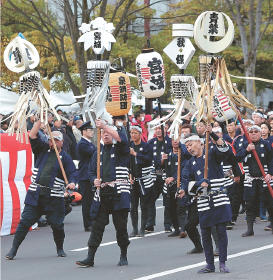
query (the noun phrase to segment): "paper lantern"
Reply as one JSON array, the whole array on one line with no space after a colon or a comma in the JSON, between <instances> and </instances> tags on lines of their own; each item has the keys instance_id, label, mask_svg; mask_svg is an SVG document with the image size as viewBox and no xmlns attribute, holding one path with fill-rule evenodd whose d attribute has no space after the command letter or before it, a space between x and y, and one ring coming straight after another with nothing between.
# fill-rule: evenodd
<instances>
[{"instance_id":1,"label":"paper lantern","mask_svg":"<svg viewBox=\"0 0 273 280\"><path fill-rule=\"evenodd\" d=\"M18 36L9 43L5 49L4 54L4 62L7 68L11 71L17 73L23 72L23 71L36 68L38 66L40 59L39 54L37 50L32 43L31 43L24 38L22 34L19 34Z\"/></svg>"},{"instance_id":2,"label":"paper lantern","mask_svg":"<svg viewBox=\"0 0 273 280\"><path fill-rule=\"evenodd\" d=\"M118 116L127 114L131 108L131 89L129 77L125 73L119 72L112 72L114 73L110 73L109 80L108 93L107 91L106 104L105 102L107 112L111 114L113 116Z\"/></svg>"},{"instance_id":3,"label":"paper lantern","mask_svg":"<svg viewBox=\"0 0 273 280\"><path fill-rule=\"evenodd\" d=\"M179 99L184 98L192 100L194 94L198 87L196 82L193 76L189 75L175 74L177 75L172 75L170 80L171 90L172 94L174 99Z\"/></svg>"},{"instance_id":4,"label":"paper lantern","mask_svg":"<svg viewBox=\"0 0 273 280\"><path fill-rule=\"evenodd\" d=\"M223 122L229 119L237 117L236 116L236 114L232 108L231 105L230 98L224 95L224 91L218 86L213 97L213 107L212 114L215 119L219 122Z\"/></svg>"},{"instance_id":5,"label":"paper lantern","mask_svg":"<svg viewBox=\"0 0 273 280\"><path fill-rule=\"evenodd\" d=\"M155 98L159 97L163 95L165 90L165 78L163 60L160 54L156 52L151 48L142 50L142 53L137 56L136 61L136 71L138 80L139 88L143 96L147 98Z\"/></svg>"}]
</instances>

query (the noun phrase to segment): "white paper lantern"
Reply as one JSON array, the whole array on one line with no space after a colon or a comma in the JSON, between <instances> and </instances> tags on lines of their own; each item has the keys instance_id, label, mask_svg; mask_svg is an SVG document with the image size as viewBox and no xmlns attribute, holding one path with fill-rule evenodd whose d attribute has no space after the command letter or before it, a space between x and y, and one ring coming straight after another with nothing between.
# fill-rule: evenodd
<instances>
[{"instance_id":1,"label":"white paper lantern","mask_svg":"<svg viewBox=\"0 0 273 280\"><path fill-rule=\"evenodd\" d=\"M178 99L184 98L192 100L194 93L197 91L198 87L198 86L193 76L189 75L175 74L177 75L172 75L170 81L171 89L172 95L173 93L173 98Z\"/></svg>"},{"instance_id":2,"label":"white paper lantern","mask_svg":"<svg viewBox=\"0 0 273 280\"><path fill-rule=\"evenodd\" d=\"M143 52L137 56L136 61L136 71L138 80L139 88L143 96L147 98L156 98L162 96L164 93L166 84L165 83L165 76L164 69L163 60L160 54L156 52L152 49L145 49L141 51Z\"/></svg>"},{"instance_id":3,"label":"white paper lantern","mask_svg":"<svg viewBox=\"0 0 273 280\"><path fill-rule=\"evenodd\" d=\"M213 107L212 114L215 119L219 122L223 122L225 121L236 117L236 113L234 111L231 106L230 98L224 95L224 91L218 86L218 87L215 92L215 94L213 98Z\"/></svg>"},{"instance_id":4,"label":"white paper lantern","mask_svg":"<svg viewBox=\"0 0 273 280\"><path fill-rule=\"evenodd\" d=\"M4 62L7 68L11 71L17 73L19 73L29 69L33 69L37 67L39 63L40 59L39 54L37 50L32 43L24 39L23 35L20 34L7 45L4 52Z\"/></svg>"}]
</instances>

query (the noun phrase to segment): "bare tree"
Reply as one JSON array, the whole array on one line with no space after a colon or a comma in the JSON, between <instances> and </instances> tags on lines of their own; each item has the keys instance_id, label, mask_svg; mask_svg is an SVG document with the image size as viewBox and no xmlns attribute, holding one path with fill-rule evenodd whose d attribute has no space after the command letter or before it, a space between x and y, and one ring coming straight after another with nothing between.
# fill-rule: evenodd
<instances>
[{"instance_id":1,"label":"bare tree","mask_svg":"<svg viewBox=\"0 0 273 280\"><path fill-rule=\"evenodd\" d=\"M272 13L271 0L263 1L265 0L251 0L247 1L237 0L226 0L226 2L234 20L237 24L239 29L241 40L241 44L243 52L245 77L251 77L255 76L255 72L258 48L262 38L267 30L269 25L272 24ZM255 81L247 79L246 82L246 94L248 99L254 104L256 103L256 98ZM247 5L248 13L246 14L246 10L242 9ZM249 34L247 29L249 28Z\"/></svg>"}]
</instances>

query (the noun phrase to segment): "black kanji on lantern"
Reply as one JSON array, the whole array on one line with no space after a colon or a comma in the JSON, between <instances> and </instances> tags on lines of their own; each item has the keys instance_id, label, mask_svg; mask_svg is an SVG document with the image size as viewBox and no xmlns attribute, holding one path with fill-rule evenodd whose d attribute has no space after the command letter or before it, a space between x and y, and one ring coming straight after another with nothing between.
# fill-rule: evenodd
<instances>
[{"instance_id":1,"label":"black kanji on lantern","mask_svg":"<svg viewBox=\"0 0 273 280\"><path fill-rule=\"evenodd\" d=\"M119 78L119 85L125 85L126 84L125 77L121 76Z\"/></svg>"},{"instance_id":2,"label":"black kanji on lantern","mask_svg":"<svg viewBox=\"0 0 273 280\"><path fill-rule=\"evenodd\" d=\"M127 94L120 94L120 101L127 101Z\"/></svg>"},{"instance_id":3,"label":"black kanji on lantern","mask_svg":"<svg viewBox=\"0 0 273 280\"><path fill-rule=\"evenodd\" d=\"M120 89L120 93L126 93L126 86L121 86L119 87Z\"/></svg>"},{"instance_id":4,"label":"black kanji on lantern","mask_svg":"<svg viewBox=\"0 0 273 280\"><path fill-rule=\"evenodd\" d=\"M152 76L150 81L152 81L150 82L154 84L158 87L156 87L153 85L150 86L151 91L152 90L155 90L164 89L164 83L163 76L161 75L157 75L157 77L153 76Z\"/></svg>"},{"instance_id":5,"label":"black kanji on lantern","mask_svg":"<svg viewBox=\"0 0 273 280\"><path fill-rule=\"evenodd\" d=\"M99 32L94 32L94 48L101 48L101 33Z\"/></svg>"},{"instance_id":6,"label":"black kanji on lantern","mask_svg":"<svg viewBox=\"0 0 273 280\"><path fill-rule=\"evenodd\" d=\"M184 55L180 54L179 53L176 57L176 63L179 64L184 64Z\"/></svg>"},{"instance_id":7,"label":"black kanji on lantern","mask_svg":"<svg viewBox=\"0 0 273 280\"><path fill-rule=\"evenodd\" d=\"M185 38L182 37L178 37L177 40L177 46L180 47L185 47Z\"/></svg>"},{"instance_id":8,"label":"black kanji on lantern","mask_svg":"<svg viewBox=\"0 0 273 280\"><path fill-rule=\"evenodd\" d=\"M15 56L14 57L16 64L20 63L22 61L22 57L20 51L18 47L16 47L14 51L11 53Z\"/></svg>"},{"instance_id":9,"label":"black kanji on lantern","mask_svg":"<svg viewBox=\"0 0 273 280\"><path fill-rule=\"evenodd\" d=\"M217 13L213 13L211 14L210 15L209 29L208 33L212 35L214 34L218 34L218 15Z\"/></svg>"},{"instance_id":10,"label":"black kanji on lantern","mask_svg":"<svg viewBox=\"0 0 273 280\"><path fill-rule=\"evenodd\" d=\"M127 102L120 102L120 109L127 109Z\"/></svg>"},{"instance_id":11,"label":"black kanji on lantern","mask_svg":"<svg viewBox=\"0 0 273 280\"><path fill-rule=\"evenodd\" d=\"M150 72L152 75L157 74L161 74L162 70L162 65L161 67L162 62L161 60L155 57L153 58L152 59L152 60L148 62L148 67L150 68Z\"/></svg>"},{"instance_id":12,"label":"black kanji on lantern","mask_svg":"<svg viewBox=\"0 0 273 280\"><path fill-rule=\"evenodd\" d=\"M31 60L32 59L28 48L25 48L26 53L29 60Z\"/></svg>"}]
</instances>

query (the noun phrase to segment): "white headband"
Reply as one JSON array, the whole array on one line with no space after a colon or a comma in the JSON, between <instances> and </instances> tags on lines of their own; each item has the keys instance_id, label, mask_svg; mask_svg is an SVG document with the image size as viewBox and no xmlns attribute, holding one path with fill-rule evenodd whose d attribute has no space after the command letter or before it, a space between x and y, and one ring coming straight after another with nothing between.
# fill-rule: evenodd
<instances>
[{"instance_id":1,"label":"white headband","mask_svg":"<svg viewBox=\"0 0 273 280\"><path fill-rule=\"evenodd\" d=\"M264 114L263 114L259 112L254 112L253 111L252 116L255 115L257 115L261 117L262 118L264 118Z\"/></svg>"},{"instance_id":2,"label":"white headband","mask_svg":"<svg viewBox=\"0 0 273 280\"><path fill-rule=\"evenodd\" d=\"M213 129L212 127L212 132L217 133L222 133L222 128L220 127L214 127Z\"/></svg>"},{"instance_id":3,"label":"white headband","mask_svg":"<svg viewBox=\"0 0 273 280\"><path fill-rule=\"evenodd\" d=\"M249 119L245 119L244 118L243 123L247 123L254 124L254 121Z\"/></svg>"},{"instance_id":4,"label":"white headband","mask_svg":"<svg viewBox=\"0 0 273 280\"><path fill-rule=\"evenodd\" d=\"M258 125L254 125L250 127L249 126L248 131L250 131L256 129L256 130L261 131L261 127L257 126Z\"/></svg>"},{"instance_id":5,"label":"white headband","mask_svg":"<svg viewBox=\"0 0 273 280\"><path fill-rule=\"evenodd\" d=\"M131 130L135 129L136 130L141 133L142 133L142 131L141 127L137 126L131 126L130 129Z\"/></svg>"},{"instance_id":6,"label":"white headband","mask_svg":"<svg viewBox=\"0 0 273 280\"><path fill-rule=\"evenodd\" d=\"M272 115L273 115L273 111L269 111L267 114L268 118L269 117Z\"/></svg>"},{"instance_id":7,"label":"white headband","mask_svg":"<svg viewBox=\"0 0 273 280\"><path fill-rule=\"evenodd\" d=\"M197 135L192 135L184 139L184 144L186 144L186 142L191 141L200 141L201 143L201 140L199 136Z\"/></svg>"}]
</instances>

